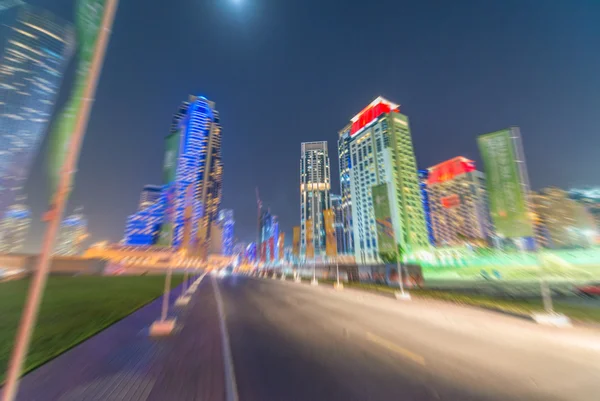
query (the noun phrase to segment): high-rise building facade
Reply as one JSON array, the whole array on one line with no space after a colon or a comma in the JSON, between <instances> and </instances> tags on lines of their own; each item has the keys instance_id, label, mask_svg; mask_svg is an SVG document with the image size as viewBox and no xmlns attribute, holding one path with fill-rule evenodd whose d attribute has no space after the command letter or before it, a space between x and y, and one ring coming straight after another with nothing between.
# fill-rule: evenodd
<instances>
[{"instance_id":1,"label":"high-rise building facade","mask_svg":"<svg viewBox=\"0 0 600 401\"><path fill-rule=\"evenodd\" d=\"M354 236L352 220L352 207L351 196L350 173L351 166L350 147L350 137L351 123L338 132L338 154L340 178L340 193L341 199L343 231L341 241L344 247L337 250L344 249L343 253L350 254L354 254Z\"/></svg>"},{"instance_id":2,"label":"high-rise building facade","mask_svg":"<svg viewBox=\"0 0 600 401\"><path fill-rule=\"evenodd\" d=\"M462 157L457 157L428 168L427 191L431 214L431 222L436 246L459 246L468 243L475 245L485 245L492 236L493 230L488 208L484 174L476 170L475 161Z\"/></svg>"},{"instance_id":3,"label":"high-rise building facade","mask_svg":"<svg viewBox=\"0 0 600 401\"><path fill-rule=\"evenodd\" d=\"M188 100L181 105L173 120L170 133L166 139L166 150L163 171L163 185L160 199L148 208L129 217L125 235L125 243L133 245L152 245L185 247L191 252L201 256L206 255L210 248L211 232L218 229L218 215L221 201L223 168L221 154L221 131L219 115L213 102L201 96L190 96ZM143 241L153 241L148 244Z\"/></svg>"},{"instance_id":4,"label":"high-rise building facade","mask_svg":"<svg viewBox=\"0 0 600 401\"><path fill-rule=\"evenodd\" d=\"M380 96L353 118L350 130L350 180L354 238L354 252L357 263L371 263L379 261L379 251L371 187L386 183L395 240L407 254L429 247L429 243L419 183L408 118L399 112L399 106Z\"/></svg>"},{"instance_id":5,"label":"high-rise building facade","mask_svg":"<svg viewBox=\"0 0 600 401\"><path fill-rule=\"evenodd\" d=\"M306 142L301 144L300 179L300 197L301 243L302 249L306 250L307 238L314 241L315 255L319 255L325 251L325 243L326 239L323 221L323 211L330 207L330 163L326 141L320 141L316 142ZM305 223L312 219L312 233L307 236L306 230L311 228Z\"/></svg>"},{"instance_id":6,"label":"high-rise building facade","mask_svg":"<svg viewBox=\"0 0 600 401\"><path fill-rule=\"evenodd\" d=\"M261 211L261 217L259 223L259 244L261 251L260 257L266 261L272 261L276 259L277 253L277 244L279 237L279 225L277 216L272 215L269 209Z\"/></svg>"},{"instance_id":7,"label":"high-rise building facade","mask_svg":"<svg viewBox=\"0 0 600 401\"><path fill-rule=\"evenodd\" d=\"M569 197L573 199L586 206L587 210L594 216L596 226L600 229L600 188L596 187L597 188L593 188L573 189L569 190Z\"/></svg>"},{"instance_id":8,"label":"high-rise building facade","mask_svg":"<svg viewBox=\"0 0 600 401\"><path fill-rule=\"evenodd\" d=\"M31 221L31 213L25 204L14 204L7 208L0 223L0 253L15 253L21 251L29 229Z\"/></svg>"},{"instance_id":9,"label":"high-rise building facade","mask_svg":"<svg viewBox=\"0 0 600 401\"><path fill-rule=\"evenodd\" d=\"M494 234L497 240L509 239L522 249L530 248L528 239L534 237L530 188L526 161L519 127L512 127L479 136L477 140L485 168L485 175L489 209L494 226Z\"/></svg>"},{"instance_id":10,"label":"high-rise building facade","mask_svg":"<svg viewBox=\"0 0 600 401\"><path fill-rule=\"evenodd\" d=\"M336 237L337 247L337 254L345 254L350 253L346 246L346 241L344 229L344 210L343 203L341 195L334 194L330 194L331 204L331 209L334 214L334 229Z\"/></svg>"},{"instance_id":11,"label":"high-rise building facade","mask_svg":"<svg viewBox=\"0 0 600 401\"><path fill-rule=\"evenodd\" d=\"M234 255L234 229L235 225L234 216L233 210L228 209L224 209L220 211L218 220L219 224L222 228L222 254L228 256Z\"/></svg>"},{"instance_id":12,"label":"high-rise building facade","mask_svg":"<svg viewBox=\"0 0 600 401\"><path fill-rule=\"evenodd\" d=\"M27 5L21 5L5 12L8 20L0 28L0 37L4 43L2 58L0 62L0 214L13 203L20 194L30 169L33 158L37 152L50 121L55 101L60 88L64 71L72 55L74 47L74 30L71 24L44 10Z\"/></svg>"},{"instance_id":13,"label":"high-rise building facade","mask_svg":"<svg viewBox=\"0 0 600 401\"><path fill-rule=\"evenodd\" d=\"M533 194L532 199L534 214L534 225L537 243L543 247L559 249L564 248L587 247L595 245L598 233L596 224L592 214L587 210L585 206L569 198L567 191L552 187L543 189Z\"/></svg>"},{"instance_id":14,"label":"high-rise building facade","mask_svg":"<svg viewBox=\"0 0 600 401\"><path fill-rule=\"evenodd\" d=\"M82 250L82 243L87 236L87 221L84 215L80 211L76 211L74 214L69 216L64 219L61 225L55 250L55 255L66 256L74 256L79 254Z\"/></svg>"},{"instance_id":15,"label":"high-rise building facade","mask_svg":"<svg viewBox=\"0 0 600 401\"><path fill-rule=\"evenodd\" d=\"M162 190L162 186L154 185L145 185L141 193L138 210L143 210L156 203L160 198Z\"/></svg>"}]
</instances>

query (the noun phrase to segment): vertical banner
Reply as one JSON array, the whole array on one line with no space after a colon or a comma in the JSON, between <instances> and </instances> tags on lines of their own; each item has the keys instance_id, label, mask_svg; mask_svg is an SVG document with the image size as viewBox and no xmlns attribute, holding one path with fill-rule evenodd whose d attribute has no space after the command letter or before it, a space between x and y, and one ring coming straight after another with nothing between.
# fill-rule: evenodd
<instances>
[{"instance_id":1,"label":"vertical banner","mask_svg":"<svg viewBox=\"0 0 600 401\"><path fill-rule=\"evenodd\" d=\"M285 235L282 231L279 235L277 247L278 249L278 258L277 258L279 261L283 261L285 256L284 253L284 245Z\"/></svg>"},{"instance_id":2,"label":"vertical banner","mask_svg":"<svg viewBox=\"0 0 600 401\"><path fill-rule=\"evenodd\" d=\"M323 211L324 224L325 228L326 240L326 256L333 258L337 256L337 242L335 228L334 226L335 222L335 215L334 211L330 209L327 209Z\"/></svg>"},{"instance_id":3,"label":"vertical banner","mask_svg":"<svg viewBox=\"0 0 600 401\"><path fill-rule=\"evenodd\" d=\"M396 253L397 251L391 215L390 203L388 196L387 184L383 183L372 187L372 196L373 200L376 224L378 247L379 253Z\"/></svg>"},{"instance_id":4,"label":"vertical banner","mask_svg":"<svg viewBox=\"0 0 600 401\"><path fill-rule=\"evenodd\" d=\"M312 219L308 219L305 224L306 224L305 236L306 240L306 248L305 255L306 259L314 259L315 256L313 238L313 221Z\"/></svg>"},{"instance_id":5,"label":"vertical banner","mask_svg":"<svg viewBox=\"0 0 600 401\"><path fill-rule=\"evenodd\" d=\"M163 164L163 193L165 205L165 212L159 235L158 244L160 246L169 247L173 245L174 236L176 199L175 197L177 162L179 155L181 132L177 132L168 136L165 141L166 148L165 157Z\"/></svg>"},{"instance_id":6,"label":"vertical banner","mask_svg":"<svg viewBox=\"0 0 600 401\"><path fill-rule=\"evenodd\" d=\"M521 170L525 168L524 160L517 160L516 153L516 143L518 132L514 136L511 128L483 135L478 138L478 144L484 163L487 189L491 214L497 233L505 238L533 237L533 229L528 207L528 195L526 191L527 185L523 181L526 173Z\"/></svg>"},{"instance_id":7,"label":"vertical banner","mask_svg":"<svg viewBox=\"0 0 600 401\"><path fill-rule=\"evenodd\" d=\"M275 246L275 240L274 236L271 236L268 241L269 249L269 261L274 263L276 251Z\"/></svg>"},{"instance_id":8,"label":"vertical banner","mask_svg":"<svg viewBox=\"0 0 600 401\"><path fill-rule=\"evenodd\" d=\"M157 245L165 247L172 247L174 236L175 203L175 186L173 183L172 185L168 185L163 188L164 205L165 209L163 220L160 231Z\"/></svg>"},{"instance_id":9,"label":"vertical banner","mask_svg":"<svg viewBox=\"0 0 600 401\"><path fill-rule=\"evenodd\" d=\"M293 244L292 251L294 258L298 259L300 255L300 238L301 230L300 226L294 226L293 229Z\"/></svg>"},{"instance_id":10,"label":"vertical banner","mask_svg":"<svg viewBox=\"0 0 600 401\"><path fill-rule=\"evenodd\" d=\"M266 249L267 243L268 242L264 241L260 244L260 262L261 264L265 264L266 262Z\"/></svg>"},{"instance_id":11,"label":"vertical banner","mask_svg":"<svg viewBox=\"0 0 600 401\"><path fill-rule=\"evenodd\" d=\"M60 172L65 162L72 135L75 130L77 117L83 104L85 91L99 33L99 29L102 22L106 0L78 0L76 6L76 19L78 64L76 74L69 99L62 110L50 135L47 159L48 166L47 171L49 175L52 197L57 188L59 180Z\"/></svg>"}]
</instances>

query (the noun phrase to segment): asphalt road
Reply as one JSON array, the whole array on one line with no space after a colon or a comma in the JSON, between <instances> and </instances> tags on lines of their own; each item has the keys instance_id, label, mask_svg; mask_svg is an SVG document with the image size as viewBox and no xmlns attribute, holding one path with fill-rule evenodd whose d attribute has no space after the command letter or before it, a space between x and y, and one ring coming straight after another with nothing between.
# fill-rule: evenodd
<instances>
[{"instance_id":1,"label":"asphalt road","mask_svg":"<svg viewBox=\"0 0 600 401\"><path fill-rule=\"evenodd\" d=\"M231 276L217 281L224 308L237 396L240 401L273 401L468 400L583 400L596 401L600 399L600 334L588 329L557 329L538 326L530 322L496 313L432 301L404 302L354 291L336 292L328 288L239 276Z\"/></svg>"}]
</instances>

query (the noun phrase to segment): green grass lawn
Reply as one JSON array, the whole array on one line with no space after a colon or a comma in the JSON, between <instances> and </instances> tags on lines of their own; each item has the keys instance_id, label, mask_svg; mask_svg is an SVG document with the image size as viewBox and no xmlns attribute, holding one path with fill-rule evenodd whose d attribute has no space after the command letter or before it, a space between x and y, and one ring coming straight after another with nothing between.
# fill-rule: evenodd
<instances>
[{"instance_id":1,"label":"green grass lawn","mask_svg":"<svg viewBox=\"0 0 600 401\"><path fill-rule=\"evenodd\" d=\"M128 315L162 294L164 286L164 275L148 275L146 276L118 276L110 277L90 276L68 277L49 277L36 328L33 334L30 351L23 371L27 372L44 363ZM18 280L0 284L0 384L3 380L30 280ZM182 276L173 276L173 287L182 282Z\"/></svg>"},{"instance_id":2,"label":"green grass lawn","mask_svg":"<svg viewBox=\"0 0 600 401\"><path fill-rule=\"evenodd\" d=\"M447 291L412 289L410 291L413 296L425 298L442 300L459 304L475 306L518 314L529 314L543 311L543 304L541 299L513 299L499 298L482 295L463 294ZM559 299L554 301L554 310L564 314L576 321L585 322L596 323L600 322L600 308L591 306L570 304ZM344 285L350 288L354 288L371 291L387 293L394 293L399 289L383 285L356 283L344 283Z\"/></svg>"}]
</instances>

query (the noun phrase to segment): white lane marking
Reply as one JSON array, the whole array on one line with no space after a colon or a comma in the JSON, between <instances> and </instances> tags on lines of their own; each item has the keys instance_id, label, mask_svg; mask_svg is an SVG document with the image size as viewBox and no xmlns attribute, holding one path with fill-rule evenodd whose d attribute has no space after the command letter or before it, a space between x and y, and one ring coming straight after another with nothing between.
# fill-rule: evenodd
<instances>
[{"instance_id":1,"label":"white lane marking","mask_svg":"<svg viewBox=\"0 0 600 401\"><path fill-rule=\"evenodd\" d=\"M220 291L215 279L213 275L212 279L212 283L215 290L215 296L219 315L221 339L224 362L225 388L227 401L238 401L238 393L233 361L230 345L229 336L226 325L226 318Z\"/></svg>"}]
</instances>

